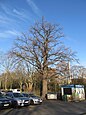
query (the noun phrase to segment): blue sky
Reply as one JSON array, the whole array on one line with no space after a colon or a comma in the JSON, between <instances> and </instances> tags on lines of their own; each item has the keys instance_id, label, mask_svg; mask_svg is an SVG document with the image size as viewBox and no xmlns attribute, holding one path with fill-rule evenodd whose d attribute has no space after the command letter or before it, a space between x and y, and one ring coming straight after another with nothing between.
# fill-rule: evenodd
<instances>
[{"instance_id":1,"label":"blue sky","mask_svg":"<svg viewBox=\"0 0 86 115\"><path fill-rule=\"evenodd\" d=\"M12 47L13 43L13 42L16 37L21 35L21 32L28 32L30 26L34 24L35 21L40 20L43 15L47 21L54 23L59 23L63 27L63 31L65 35L65 37L64 41L65 45L71 48L72 50L77 52L77 55L80 60L80 64L85 66L86 68L86 56L85 52L86 46L86 8L86 0L0 0L0 50L6 52Z\"/></svg>"}]
</instances>

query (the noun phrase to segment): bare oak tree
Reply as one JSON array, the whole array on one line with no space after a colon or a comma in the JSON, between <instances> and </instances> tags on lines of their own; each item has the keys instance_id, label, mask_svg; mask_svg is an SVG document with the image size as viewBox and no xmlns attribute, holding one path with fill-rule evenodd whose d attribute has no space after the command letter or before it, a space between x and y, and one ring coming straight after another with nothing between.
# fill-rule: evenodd
<instances>
[{"instance_id":1,"label":"bare oak tree","mask_svg":"<svg viewBox=\"0 0 86 115\"><path fill-rule=\"evenodd\" d=\"M43 19L39 22L37 22L31 27L28 35L24 34L20 37L16 39L14 46L14 47L11 53L17 57L21 60L22 59L28 62L35 67L35 71L36 69L40 75L40 79L42 80L42 95L44 99L47 92L47 84L48 70L50 67L57 68L59 63L63 61L73 60L75 55L74 52L73 53L71 49L65 47L61 40L64 36L63 32L62 31L62 27L61 29L60 25L52 24L48 22Z\"/></svg>"}]
</instances>

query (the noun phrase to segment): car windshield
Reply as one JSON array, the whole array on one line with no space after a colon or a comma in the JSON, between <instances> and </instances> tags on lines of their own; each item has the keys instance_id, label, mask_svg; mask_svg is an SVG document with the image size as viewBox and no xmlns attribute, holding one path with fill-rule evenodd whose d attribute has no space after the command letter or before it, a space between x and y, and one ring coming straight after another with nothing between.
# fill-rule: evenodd
<instances>
[{"instance_id":1,"label":"car windshield","mask_svg":"<svg viewBox=\"0 0 86 115\"><path fill-rule=\"evenodd\" d=\"M30 97L35 97L33 98L37 97L33 95Z\"/></svg>"},{"instance_id":2,"label":"car windshield","mask_svg":"<svg viewBox=\"0 0 86 115\"><path fill-rule=\"evenodd\" d=\"M32 98L38 97L33 94L29 94L29 97L34 97Z\"/></svg>"},{"instance_id":3,"label":"car windshield","mask_svg":"<svg viewBox=\"0 0 86 115\"><path fill-rule=\"evenodd\" d=\"M5 98L5 97L1 92L0 94L0 98Z\"/></svg>"},{"instance_id":4,"label":"car windshield","mask_svg":"<svg viewBox=\"0 0 86 115\"><path fill-rule=\"evenodd\" d=\"M14 97L23 97L23 95L19 93L13 93Z\"/></svg>"},{"instance_id":5,"label":"car windshield","mask_svg":"<svg viewBox=\"0 0 86 115\"><path fill-rule=\"evenodd\" d=\"M25 93L22 94L26 97L29 97L29 95Z\"/></svg>"}]
</instances>

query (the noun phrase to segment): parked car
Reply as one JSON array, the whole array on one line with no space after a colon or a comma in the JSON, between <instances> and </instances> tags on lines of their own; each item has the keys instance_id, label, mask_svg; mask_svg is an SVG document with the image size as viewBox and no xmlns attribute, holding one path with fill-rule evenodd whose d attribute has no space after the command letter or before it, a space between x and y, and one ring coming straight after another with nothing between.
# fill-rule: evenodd
<instances>
[{"instance_id":1,"label":"parked car","mask_svg":"<svg viewBox=\"0 0 86 115\"><path fill-rule=\"evenodd\" d=\"M11 100L7 99L1 92L0 95L0 109L7 108L11 107Z\"/></svg>"},{"instance_id":2,"label":"parked car","mask_svg":"<svg viewBox=\"0 0 86 115\"><path fill-rule=\"evenodd\" d=\"M11 92L7 92L9 93L6 93L6 97L9 98L9 96L11 100L16 101L15 105L16 107L21 106L26 106L30 105L30 101L29 98L25 97L20 93L13 92L15 93Z\"/></svg>"},{"instance_id":3,"label":"parked car","mask_svg":"<svg viewBox=\"0 0 86 115\"><path fill-rule=\"evenodd\" d=\"M5 96L6 98L10 100L11 104L10 103L11 108L13 108L17 107L17 101L12 98L13 97Z\"/></svg>"},{"instance_id":4,"label":"parked car","mask_svg":"<svg viewBox=\"0 0 86 115\"><path fill-rule=\"evenodd\" d=\"M41 104L42 103L42 99L39 97L33 94L23 93L21 93L25 96L23 97L28 97L30 99L30 103L31 105L36 104Z\"/></svg>"},{"instance_id":5,"label":"parked car","mask_svg":"<svg viewBox=\"0 0 86 115\"><path fill-rule=\"evenodd\" d=\"M46 94L46 99L57 99L57 93L49 92Z\"/></svg>"}]
</instances>

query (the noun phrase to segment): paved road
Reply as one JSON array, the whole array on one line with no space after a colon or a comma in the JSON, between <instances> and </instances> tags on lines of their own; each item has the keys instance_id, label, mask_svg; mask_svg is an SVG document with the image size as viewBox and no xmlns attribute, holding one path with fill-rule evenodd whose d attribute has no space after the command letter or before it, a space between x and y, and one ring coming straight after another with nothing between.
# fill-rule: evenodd
<instances>
[{"instance_id":1,"label":"paved road","mask_svg":"<svg viewBox=\"0 0 86 115\"><path fill-rule=\"evenodd\" d=\"M27 107L23 107L18 109L10 109L2 110L0 111L0 115L86 115L85 112L86 114L86 101L80 102L68 102L58 101L52 100L49 100L45 101L41 104L43 105L35 105L33 106L31 105Z\"/></svg>"}]
</instances>

